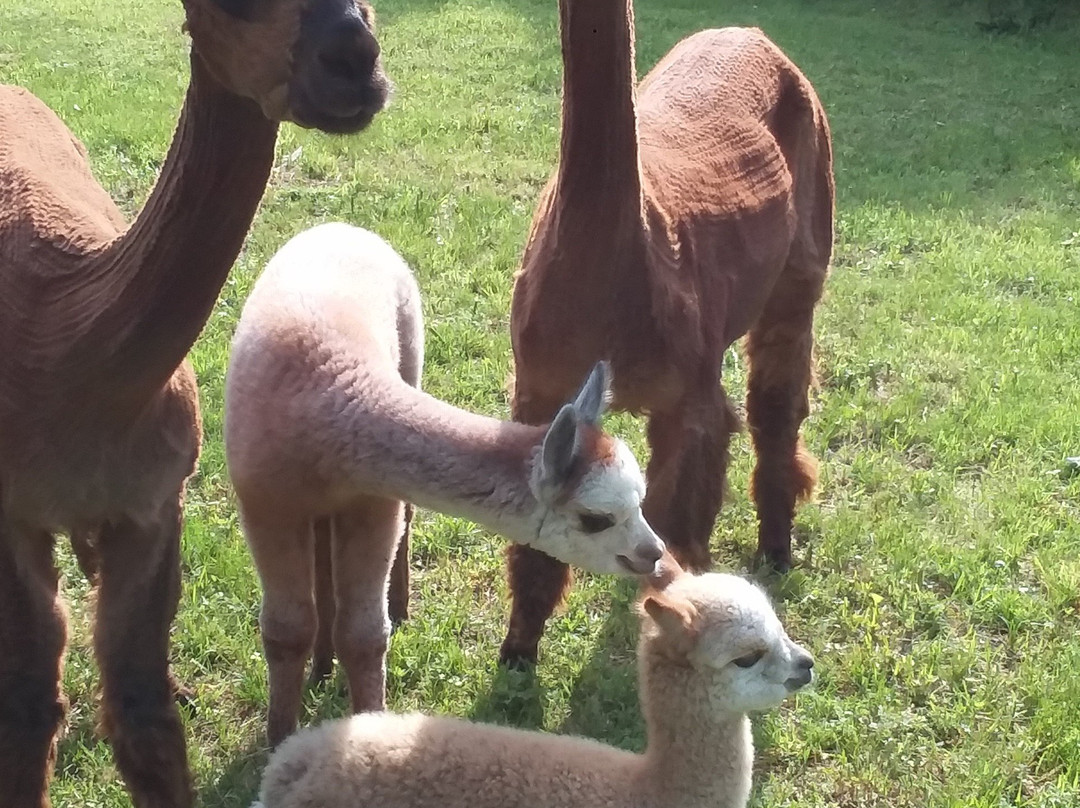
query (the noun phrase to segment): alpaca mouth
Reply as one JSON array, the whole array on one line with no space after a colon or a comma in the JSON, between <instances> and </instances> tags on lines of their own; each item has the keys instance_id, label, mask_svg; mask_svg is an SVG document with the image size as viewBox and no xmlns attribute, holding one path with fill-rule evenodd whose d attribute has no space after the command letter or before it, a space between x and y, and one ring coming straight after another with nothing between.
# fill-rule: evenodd
<instances>
[{"instance_id":1,"label":"alpaca mouth","mask_svg":"<svg viewBox=\"0 0 1080 808\"><path fill-rule=\"evenodd\" d=\"M640 559L636 561L625 555L619 554L616 559L621 568L633 575L646 575L651 574L655 570L656 560Z\"/></svg>"},{"instance_id":2,"label":"alpaca mouth","mask_svg":"<svg viewBox=\"0 0 1080 808\"><path fill-rule=\"evenodd\" d=\"M292 121L305 128L315 128L331 134L350 134L364 129L385 106L389 97L391 84L379 70L360 83L347 82L331 77L321 76L316 80L299 81L290 89L289 103Z\"/></svg>"}]
</instances>

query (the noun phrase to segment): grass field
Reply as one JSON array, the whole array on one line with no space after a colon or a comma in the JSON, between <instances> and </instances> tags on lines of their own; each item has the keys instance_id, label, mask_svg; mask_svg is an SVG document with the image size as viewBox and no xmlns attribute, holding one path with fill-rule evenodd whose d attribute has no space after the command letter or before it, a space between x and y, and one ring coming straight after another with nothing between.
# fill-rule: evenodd
<instances>
[{"instance_id":1,"label":"grass field","mask_svg":"<svg viewBox=\"0 0 1080 808\"><path fill-rule=\"evenodd\" d=\"M838 217L835 265L818 321L820 385L805 434L823 469L819 498L798 515L796 572L769 584L792 634L817 654L817 687L754 723L759 750L754 806L1062 808L1080 803L1080 474L1070 476L1064 458L1080 453L1080 27L1074 16L1030 35L989 37L974 25L985 7L941 0L758 0L640 0L637 13L641 73L688 31L721 24L760 24L813 80L831 117L836 155ZM377 230L405 255L421 279L427 323L426 389L459 405L504 416L510 359L507 320L510 285L537 193L555 160L560 76L555 0L382 0L384 61L398 88L393 106L361 136L336 140L284 126L273 181L242 255L193 357L200 376L207 433L199 474L191 484L184 541L184 595L172 640L176 669L199 695L186 729L202 806L247 806L257 788L267 690L257 626L258 586L236 519L221 447L222 384L231 332L250 284L272 252L294 233L318 221L342 219ZM498 671L494 662L507 611L499 539L464 521L423 513L415 530L414 617L393 639L390 660L391 705L585 734L636 750L643 743L632 664L635 631L629 583L584 576L547 634L536 678ZM0 0L0 80L27 86L45 100L87 144L97 176L129 214L145 199L167 147L187 78L181 4L173 0ZM107 750L92 732L95 674L88 651L86 588L65 549L62 557L72 612L72 644L64 683L73 703L52 789L55 805L111 808L129 804ZM722 568L744 569L755 542L755 517L746 492L752 456L745 435L735 441L731 496L714 534L714 556ZM341 677L332 687L309 695L307 721L345 712ZM609 425L641 447L641 424L620 416ZM729 356L726 382L741 400L743 380L739 357Z\"/></svg>"}]
</instances>

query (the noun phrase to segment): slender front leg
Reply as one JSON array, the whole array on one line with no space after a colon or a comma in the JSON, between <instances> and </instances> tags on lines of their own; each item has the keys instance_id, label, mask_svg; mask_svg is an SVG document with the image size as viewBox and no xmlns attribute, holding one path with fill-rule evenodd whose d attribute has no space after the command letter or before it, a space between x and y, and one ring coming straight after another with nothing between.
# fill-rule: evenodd
<instances>
[{"instance_id":1,"label":"slender front leg","mask_svg":"<svg viewBox=\"0 0 1080 808\"><path fill-rule=\"evenodd\" d=\"M538 646L547 621L563 598L571 582L570 566L526 545L510 545L507 549L507 565L512 604L508 629L500 650L500 664L520 669L538 662ZM558 411L561 402L553 399L545 400L523 393L520 376L512 404L512 415L515 421L530 424L543 424L549 422Z\"/></svg>"},{"instance_id":2,"label":"slender front leg","mask_svg":"<svg viewBox=\"0 0 1080 808\"><path fill-rule=\"evenodd\" d=\"M5 522L0 514L0 808L49 808L48 787L56 752L56 735L63 720L67 704L60 690L63 652L66 644L66 612L58 596L58 579L52 556L53 538L47 534L24 530Z\"/></svg>"},{"instance_id":3,"label":"slender front leg","mask_svg":"<svg viewBox=\"0 0 1080 808\"><path fill-rule=\"evenodd\" d=\"M184 731L174 698L168 663L169 632L180 596L180 558L181 506L179 499L165 508L157 522L144 526L125 518L102 527L98 542L100 566L94 644L102 679L101 728L111 744L116 763L127 784L136 808L187 808L193 804L193 794L187 764Z\"/></svg>"}]
</instances>

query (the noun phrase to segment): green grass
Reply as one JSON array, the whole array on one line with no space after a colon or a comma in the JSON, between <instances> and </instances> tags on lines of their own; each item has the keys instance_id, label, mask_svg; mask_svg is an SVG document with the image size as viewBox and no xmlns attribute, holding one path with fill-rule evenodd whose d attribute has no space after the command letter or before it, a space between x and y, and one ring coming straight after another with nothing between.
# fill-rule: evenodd
<instances>
[{"instance_id":1,"label":"green grass","mask_svg":"<svg viewBox=\"0 0 1080 808\"><path fill-rule=\"evenodd\" d=\"M822 462L821 495L798 515L798 571L771 585L792 635L816 652L820 676L816 689L755 722L759 750L754 806L942 806L1059 808L1080 804L1080 478L1061 473L1066 456L1080 454L1080 73L1075 14L1031 35L993 38L975 27L984 7L926 0L763 0L757 3L643 0L638 3L639 63L643 72L688 31L728 23L760 24L813 80L831 117L837 162L838 218L835 266L818 320L820 386L805 435ZM560 74L554 0L384 0L381 11L385 63L398 87L393 106L362 136L338 140L284 126L273 181L235 271L193 356L200 377L207 433L199 474L191 485L184 542L184 595L172 640L177 670L199 695L186 729L202 806L246 806L256 790L267 692L257 630L258 586L236 520L221 448L222 384L229 340L240 306L261 266L289 236L318 221L342 219L377 230L409 260L422 283L428 336L425 388L461 406L505 416L510 285L535 198L556 157ZM389 661L391 705L581 733L637 750L643 741L631 662L635 631L628 583L586 576L549 628L536 681L499 672L494 664L507 606L498 539L466 522L424 513L415 529L414 618L394 638ZM129 214L144 201L166 149L186 80L180 3L170 0L87 3L70 0L0 0L0 80L26 85L51 105L88 146L97 176ZM86 591L65 550L62 557L72 612L72 644L64 682L73 704L52 790L58 806L128 805L105 745L93 737L94 672L88 651ZM735 442L732 493L713 538L718 565L741 570L755 544L755 517L745 490L752 458L745 435ZM305 721L346 711L340 676L333 688L310 695ZM619 416L611 426L641 447L641 424ZM726 382L741 399L743 370L732 352Z\"/></svg>"}]
</instances>

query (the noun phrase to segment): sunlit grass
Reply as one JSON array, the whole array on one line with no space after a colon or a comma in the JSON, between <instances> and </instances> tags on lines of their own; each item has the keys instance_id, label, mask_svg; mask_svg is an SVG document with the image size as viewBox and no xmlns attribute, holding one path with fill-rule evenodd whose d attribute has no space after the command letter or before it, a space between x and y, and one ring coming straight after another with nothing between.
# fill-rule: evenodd
<instances>
[{"instance_id":1,"label":"sunlit grass","mask_svg":"<svg viewBox=\"0 0 1080 808\"><path fill-rule=\"evenodd\" d=\"M642 72L688 31L731 23L760 25L797 61L817 87L831 118L837 162L838 216L835 267L818 319L820 387L805 435L822 462L821 494L798 516L798 570L772 586L792 635L815 650L820 676L817 689L758 721L757 806L944 806L1057 808L1080 803L1080 478L1062 472L1065 457L1080 454L1080 62L1073 16L1029 36L991 37L976 28L981 6L927 2L641 0L637 15ZM317 221L341 219L375 229L407 257L421 281L427 322L426 389L459 405L505 416L510 285L536 196L556 158L560 72L554 0L383 0L380 16L385 62L398 88L391 108L363 135L341 140L283 127L274 177L250 237L193 357L200 376L207 433L199 475L191 485L184 542L184 597L172 640L176 669L199 696L187 733L202 805L247 806L257 785L267 684L257 630L258 585L237 525L220 440L222 384L232 328L254 276L286 238ZM499 672L494 662L507 611L498 539L463 521L422 513L415 535L414 618L394 637L389 666L392 705L586 734L635 749L643 743L632 665L631 587L610 579L585 577L549 628L536 681ZM51 105L88 146L96 174L129 214L145 200L171 135L187 75L181 4L171 1L0 0L0 80L26 85ZM106 746L93 735L94 670L88 652L85 586L63 552L74 637L64 681L73 705L52 791L57 806L128 805ZM713 539L718 565L739 569L755 545L755 520L746 492L752 458L745 436L735 442L732 493ZM341 681L308 699L308 720L345 712ZM611 425L642 448L640 424L620 416ZM726 382L741 397L743 372L733 352Z\"/></svg>"}]
</instances>

